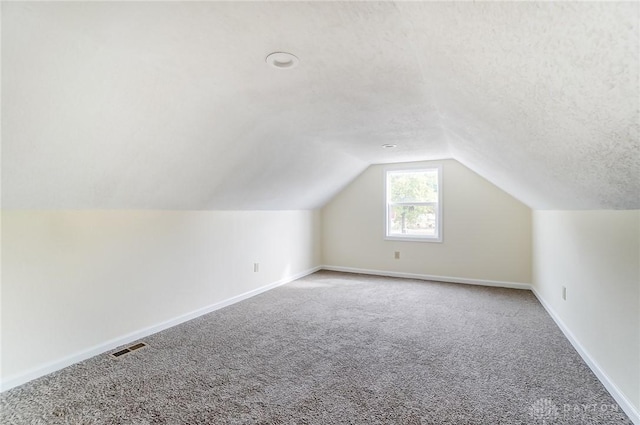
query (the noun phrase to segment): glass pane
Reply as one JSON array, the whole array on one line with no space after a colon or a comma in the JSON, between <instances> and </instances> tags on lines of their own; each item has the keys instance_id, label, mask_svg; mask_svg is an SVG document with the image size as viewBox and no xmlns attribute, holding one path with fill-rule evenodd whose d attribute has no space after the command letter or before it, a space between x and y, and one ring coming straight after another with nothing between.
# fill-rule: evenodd
<instances>
[{"instance_id":1,"label":"glass pane","mask_svg":"<svg viewBox=\"0 0 640 425\"><path fill-rule=\"evenodd\" d=\"M389 223L388 232L389 236L437 236L436 215L435 207L431 206L408 206L389 206Z\"/></svg>"},{"instance_id":2,"label":"glass pane","mask_svg":"<svg viewBox=\"0 0 640 425\"><path fill-rule=\"evenodd\" d=\"M419 171L405 172L401 171L395 172L389 172L388 179L389 202L393 203L416 202L438 202L438 175L437 170L429 170L427 171Z\"/></svg>"}]
</instances>

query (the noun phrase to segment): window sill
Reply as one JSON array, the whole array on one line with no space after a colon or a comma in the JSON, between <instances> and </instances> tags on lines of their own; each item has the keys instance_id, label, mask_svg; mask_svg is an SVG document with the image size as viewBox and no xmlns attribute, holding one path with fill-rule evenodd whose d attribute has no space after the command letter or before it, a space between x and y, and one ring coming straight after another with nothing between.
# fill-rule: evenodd
<instances>
[{"instance_id":1,"label":"window sill","mask_svg":"<svg viewBox=\"0 0 640 425\"><path fill-rule=\"evenodd\" d=\"M383 240L398 241L417 242L438 243L442 243L443 239L440 237L415 237L389 236L385 236Z\"/></svg>"}]
</instances>

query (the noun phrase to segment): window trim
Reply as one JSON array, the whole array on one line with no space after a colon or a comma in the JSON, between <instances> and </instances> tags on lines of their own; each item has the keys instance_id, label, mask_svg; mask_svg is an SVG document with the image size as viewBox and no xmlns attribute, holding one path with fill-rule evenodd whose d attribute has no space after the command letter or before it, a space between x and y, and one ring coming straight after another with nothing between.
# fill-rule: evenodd
<instances>
[{"instance_id":1,"label":"window trim","mask_svg":"<svg viewBox=\"0 0 640 425\"><path fill-rule=\"evenodd\" d=\"M383 232L384 240L397 241L425 242L432 243L443 243L443 193L442 164L437 164L421 166L415 164L395 165L384 168L383 176L384 198L383 202L384 214ZM438 195L436 221L437 236L418 236L414 235L408 236L389 235L389 209L388 177L391 172L415 172L432 171L436 169L438 181ZM416 203L406 203L413 205L432 205L436 202L418 202Z\"/></svg>"}]
</instances>

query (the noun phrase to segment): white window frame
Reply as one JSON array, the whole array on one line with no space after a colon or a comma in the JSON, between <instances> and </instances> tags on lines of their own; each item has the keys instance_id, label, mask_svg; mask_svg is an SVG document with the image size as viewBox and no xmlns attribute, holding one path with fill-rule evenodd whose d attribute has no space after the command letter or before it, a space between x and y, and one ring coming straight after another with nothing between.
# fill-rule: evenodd
<instances>
[{"instance_id":1,"label":"white window frame","mask_svg":"<svg viewBox=\"0 0 640 425\"><path fill-rule=\"evenodd\" d=\"M384 239L398 241L430 242L443 243L443 190L442 165L417 166L413 164L410 165L402 166L397 165L385 168L384 173L384 227ZM405 172L417 172L432 171L437 170L438 188L438 199L436 211L436 236L422 236L416 235L400 236L396 234L389 235L389 215L391 203L389 201L389 190L388 185L390 173ZM426 202L424 203L408 203L412 205L432 205L436 202Z\"/></svg>"}]
</instances>

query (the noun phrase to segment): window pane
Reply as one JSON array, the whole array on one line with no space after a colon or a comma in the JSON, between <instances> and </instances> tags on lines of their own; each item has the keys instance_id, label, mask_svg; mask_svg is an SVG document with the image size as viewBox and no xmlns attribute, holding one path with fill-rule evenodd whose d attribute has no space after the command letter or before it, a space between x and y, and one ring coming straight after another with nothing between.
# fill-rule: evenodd
<instances>
[{"instance_id":1,"label":"window pane","mask_svg":"<svg viewBox=\"0 0 640 425\"><path fill-rule=\"evenodd\" d=\"M390 172L388 175L389 202L393 203L410 202L438 202L438 192L437 170L428 170L430 171L396 172Z\"/></svg>"},{"instance_id":2,"label":"window pane","mask_svg":"<svg viewBox=\"0 0 640 425\"><path fill-rule=\"evenodd\" d=\"M389 236L397 235L398 236L437 236L436 213L435 207L431 206L409 206L405 205L401 206L392 206L389 206L389 223L388 232Z\"/></svg>"}]
</instances>

